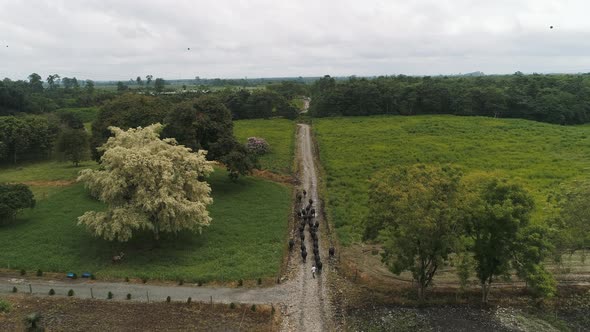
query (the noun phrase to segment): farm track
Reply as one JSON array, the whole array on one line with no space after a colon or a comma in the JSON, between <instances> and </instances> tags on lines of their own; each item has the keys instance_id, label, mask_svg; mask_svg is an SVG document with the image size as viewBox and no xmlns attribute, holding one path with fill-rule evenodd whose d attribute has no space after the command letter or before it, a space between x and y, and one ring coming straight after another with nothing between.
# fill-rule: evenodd
<instances>
[{"instance_id":1,"label":"farm track","mask_svg":"<svg viewBox=\"0 0 590 332\"><path fill-rule=\"evenodd\" d=\"M320 257L325 266L322 273L317 274L315 280L311 275L311 268L314 263L312 257L308 256L307 263L303 263L296 246L291 254L290 261L295 270L294 284L289 287L289 303L285 314L286 318L283 325L283 331L324 331L333 330L334 326L331 321L332 315L332 308L328 294L328 286L327 275L331 269L327 255L328 245L322 233L327 227L326 223L322 220L317 189L318 180L314 160L313 147L310 126L300 123L297 134L298 140L298 156L300 161L301 179L301 187L307 191L306 199L313 199L317 220L321 223L318 232ZM311 237L308 231L305 231L305 247L313 248Z\"/></svg>"}]
</instances>

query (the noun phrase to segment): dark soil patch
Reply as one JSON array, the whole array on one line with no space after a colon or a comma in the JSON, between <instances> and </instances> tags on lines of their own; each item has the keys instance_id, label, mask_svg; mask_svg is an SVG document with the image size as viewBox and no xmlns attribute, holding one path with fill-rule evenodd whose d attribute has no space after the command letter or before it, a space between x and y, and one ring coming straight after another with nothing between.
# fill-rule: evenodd
<instances>
[{"instance_id":1,"label":"dark soil patch","mask_svg":"<svg viewBox=\"0 0 590 332\"><path fill-rule=\"evenodd\" d=\"M8 313L0 314L0 331L22 331L25 327L22 319L30 313L37 312L42 314L42 326L49 331L164 331L172 330L195 331L278 331L280 325L278 321L278 310L272 316L270 306L257 306L256 311L252 311L249 305L238 305L233 309L228 305L224 304L180 303L146 303L99 300L85 300L73 298L45 298L20 295L6 297L12 304L12 310Z\"/></svg>"}]
</instances>

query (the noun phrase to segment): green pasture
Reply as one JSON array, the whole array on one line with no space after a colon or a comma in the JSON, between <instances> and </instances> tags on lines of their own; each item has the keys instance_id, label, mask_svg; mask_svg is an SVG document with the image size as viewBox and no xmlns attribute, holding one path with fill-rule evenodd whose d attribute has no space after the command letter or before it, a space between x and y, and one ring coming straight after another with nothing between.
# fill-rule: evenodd
<instances>
[{"instance_id":1,"label":"green pasture","mask_svg":"<svg viewBox=\"0 0 590 332\"><path fill-rule=\"evenodd\" d=\"M62 108L55 111L58 112L62 112L73 113L79 116L83 123L91 123L97 118L99 109L98 107L84 107L82 108Z\"/></svg>"},{"instance_id":2,"label":"green pasture","mask_svg":"<svg viewBox=\"0 0 590 332\"><path fill-rule=\"evenodd\" d=\"M271 152L258 158L262 169L269 170L276 173L286 174L290 174L292 169L294 155L296 126L294 122L286 119L255 119L253 120L244 120L234 121L234 133L240 143L247 143L247 138L252 136L264 138L270 144Z\"/></svg>"},{"instance_id":3,"label":"green pasture","mask_svg":"<svg viewBox=\"0 0 590 332\"><path fill-rule=\"evenodd\" d=\"M276 183L250 177L241 177L236 184L230 181L225 170L217 168L209 179L213 190L214 203L210 208L213 223L200 234L185 232L165 235L156 248L150 233L141 234L128 243L114 244L91 236L84 227L76 225L77 217L89 210L99 210L104 208L103 204L90 198L82 184L74 184L61 187L50 187L50 195L44 194L43 184L31 186L37 197L37 205L34 209L21 212L15 222L0 227L0 267L4 268L64 272L91 272L102 278L144 277L154 279L197 281L250 279L275 277L278 272L287 235L287 224L290 207L290 188ZM81 168L70 167L68 163L47 162L36 165L24 166L19 169L0 169L0 181L21 182L73 179ZM125 259L121 264L113 265L110 258L120 251L125 252Z\"/></svg>"},{"instance_id":4,"label":"green pasture","mask_svg":"<svg viewBox=\"0 0 590 332\"><path fill-rule=\"evenodd\" d=\"M315 119L313 128L320 147L320 157L326 176L324 180L326 191L327 211L337 229L341 242L347 244L360 241L363 229L363 223L368 212L367 206L369 181L375 173L385 168L398 165L410 165L416 163L449 163L462 167L465 173L478 172L495 172L499 175L519 179L531 192L537 202L532 222L542 222L548 213L547 195L561 184L585 177L590 173L590 126L562 126L515 119L499 119L478 117L432 116L375 116L370 117L348 117Z\"/></svg>"}]
</instances>

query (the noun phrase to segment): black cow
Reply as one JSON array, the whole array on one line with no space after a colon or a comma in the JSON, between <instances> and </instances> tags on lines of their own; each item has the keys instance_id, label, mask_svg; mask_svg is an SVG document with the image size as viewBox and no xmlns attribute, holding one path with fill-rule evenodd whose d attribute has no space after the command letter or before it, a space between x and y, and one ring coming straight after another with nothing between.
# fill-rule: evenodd
<instances>
[{"instance_id":1,"label":"black cow","mask_svg":"<svg viewBox=\"0 0 590 332\"><path fill-rule=\"evenodd\" d=\"M307 253L306 251L302 251L301 254L304 264L306 261Z\"/></svg>"},{"instance_id":2,"label":"black cow","mask_svg":"<svg viewBox=\"0 0 590 332\"><path fill-rule=\"evenodd\" d=\"M293 248L295 243L293 239L290 239L288 245L289 243L289 250L291 251Z\"/></svg>"},{"instance_id":3,"label":"black cow","mask_svg":"<svg viewBox=\"0 0 590 332\"><path fill-rule=\"evenodd\" d=\"M335 249L334 247L330 247L329 250L329 256L332 257L335 255Z\"/></svg>"},{"instance_id":4,"label":"black cow","mask_svg":"<svg viewBox=\"0 0 590 332\"><path fill-rule=\"evenodd\" d=\"M316 266L318 270L322 270L322 262L318 260L316 263Z\"/></svg>"},{"instance_id":5,"label":"black cow","mask_svg":"<svg viewBox=\"0 0 590 332\"><path fill-rule=\"evenodd\" d=\"M303 196L306 196L307 193L306 190L303 190Z\"/></svg>"},{"instance_id":6,"label":"black cow","mask_svg":"<svg viewBox=\"0 0 590 332\"><path fill-rule=\"evenodd\" d=\"M300 238L302 243L305 239L305 236L303 232L301 233L300 234Z\"/></svg>"},{"instance_id":7,"label":"black cow","mask_svg":"<svg viewBox=\"0 0 590 332\"><path fill-rule=\"evenodd\" d=\"M309 201L309 202L310 207L313 203L313 199L310 198Z\"/></svg>"}]
</instances>

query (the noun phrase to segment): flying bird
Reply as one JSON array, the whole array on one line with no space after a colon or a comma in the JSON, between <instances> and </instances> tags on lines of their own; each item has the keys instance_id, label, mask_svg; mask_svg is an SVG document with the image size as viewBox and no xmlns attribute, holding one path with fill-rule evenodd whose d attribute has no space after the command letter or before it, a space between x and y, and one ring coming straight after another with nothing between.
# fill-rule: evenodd
<instances>
[{"instance_id":1,"label":"flying bird","mask_svg":"<svg viewBox=\"0 0 590 332\"><path fill-rule=\"evenodd\" d=\"M190 51L190 46L189 48L186 49Z\"/></svg>"},{"instance_id":2,"label":"flying bird","mask_svg":"<svg viewBox=\"0 0 590 332\"><path fill-rule=\"evenodd\" d=\"M553 26L551 24L550 29L553 29Z\"/></svg>"}]
</instances>

